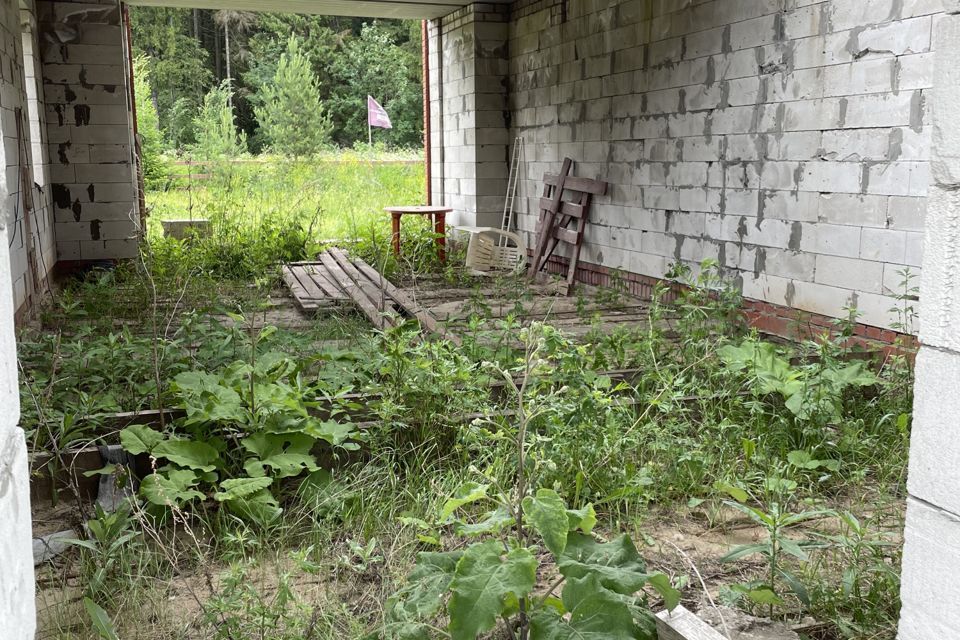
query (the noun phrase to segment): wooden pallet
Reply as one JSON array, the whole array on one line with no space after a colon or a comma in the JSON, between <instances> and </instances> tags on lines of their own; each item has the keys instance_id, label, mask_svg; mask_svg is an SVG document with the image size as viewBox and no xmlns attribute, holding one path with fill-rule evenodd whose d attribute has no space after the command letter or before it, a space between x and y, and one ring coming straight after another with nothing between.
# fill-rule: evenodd
<instances>
[{"instance_id":1,"label":"wooden pallet","mask_svg":"<svg viewBox=\"0 0 960 640\"><path fill-rule=\"evenodd\" d=\"M446 331L426 309L395 286L381 274L361 259L348 257L341 249L335 247L326 251L314 262L292 263L283 267L283 277L299 305L306 311L312 311L324 307L351 302L361 310L376 328L384 329L396 326L408 318L419 320L422 330L439 335L459 345L461 341L458 337Z\"/></svg>"},{"instance_id":2,"label":"wooden pallet","mask_svg":"<svg viewBox=\"0 0 960 640\"><path fill-rule=\"evenodd\" d=\"M572 160L565 157L560 173L556 175L547 174L544 178L544 188L540 203L540 214L537 229L537 241L528 275L531 281L536 280L545 268L550 258L559 246L567 246L569 257L565 288L568 296L572 291L585 230L588 220L592 196L605 195L607 188L607 182L568 175L572 166Z\"/></svg>"},{"instance_id":3,"label":"wooden pallet","mask_svg":"<svg viewBox=\"0 0 960 640\"><path fill-rule=\"evenodd\" d=\"M292 293L298 304L304 311L311 312L319 309L349 303L350 299L348 295L340 289L335 280L327 271L325 266L319 262L290 263L282 267L282 276L285 283Z\"/></svg>"}]
</instances>

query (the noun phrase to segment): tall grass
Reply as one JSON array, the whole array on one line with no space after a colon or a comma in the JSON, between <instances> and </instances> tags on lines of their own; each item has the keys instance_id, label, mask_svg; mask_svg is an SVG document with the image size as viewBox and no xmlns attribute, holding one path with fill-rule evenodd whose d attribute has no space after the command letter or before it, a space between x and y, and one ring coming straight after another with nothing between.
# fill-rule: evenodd
<instances>
[{"instance_id":1,"label":"tall grass","mask_svg":"<svg viewBox=\"0 0 960 640\"><path fill-rule=\"evenodd\" d=\"M148 235L150 249L157 258L182 267L186 265L223 277L249 278L258 276L279 262L309 259L327 245L335 244L354 249L357 253L392 270L395 266L389 256L391 225L386 206L418 204L424 201L424 169L418 154L357 151L343 151L297 160L266 156L201 164L178 165L163 187L147 194L149 212ZM194 239L186 248L163 237L161 221L169 219L210 219L212 228L209 236ZM430 231L425 219L405 220L404 239L410 256L421 256L421 246L430 242Z\"/></svg>"}]
</instances>

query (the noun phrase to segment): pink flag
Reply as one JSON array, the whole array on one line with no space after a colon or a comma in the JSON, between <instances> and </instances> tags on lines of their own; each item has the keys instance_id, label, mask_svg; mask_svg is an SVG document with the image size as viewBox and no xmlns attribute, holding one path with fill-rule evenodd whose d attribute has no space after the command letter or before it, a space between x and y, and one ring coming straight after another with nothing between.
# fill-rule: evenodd
<instances>
[{"instance_id":1,"label":"pink flag","mask_svg":"<svg viewBox=\"0 0 960 640\"><path fill-rule=\"evenodd\" d=\"M376 127L388 129L392 129L392 125L389 116L383 107L372 97L368 95L368 125L372 127Z\"/></svg>"}]
</instances>

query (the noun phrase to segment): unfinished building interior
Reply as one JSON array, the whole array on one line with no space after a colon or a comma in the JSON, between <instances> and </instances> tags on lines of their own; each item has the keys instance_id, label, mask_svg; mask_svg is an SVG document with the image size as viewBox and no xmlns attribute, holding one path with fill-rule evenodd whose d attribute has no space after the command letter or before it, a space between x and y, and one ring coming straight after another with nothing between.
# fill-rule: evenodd
<instances>
[{"instance_id":1,"label":"unfinished building interior","mask_svg":"<svg viewBox=\"0 0 960 640\"><path fill-rule=\"evenodd\" d=\"M960 126L952 111L960 107L960 3L955 0L525 0L491 3L309 0L252 2L244 0L145 0L133 4L284 11L428 19L429 170L432 202L454 208L455 225L498 225L514 139L523 138L525 159L517 228L533 236L543 175L570 157L577 176L604 179L611 187L593 206L577 277L596 285L618 276L640 294L681 263L696 271L704 260L713 260L740 284L755 327L785 336L798 310L820 326L856 307L861 336L891 342L899 329L918 331L922 345L918 359L900 635L905 640L960 637L960 446L952 417L960 411ZM34 613L26 455L19 423L14 321L27 316L44 293L57 266L136 257L142 228L125 7L115 0L2 0L0 19L0 117L5 153L0 279L0 637L32 638ZM894 313L907 269L921 279L920 327L904 328Z\"/></svg>"}]
</instances>

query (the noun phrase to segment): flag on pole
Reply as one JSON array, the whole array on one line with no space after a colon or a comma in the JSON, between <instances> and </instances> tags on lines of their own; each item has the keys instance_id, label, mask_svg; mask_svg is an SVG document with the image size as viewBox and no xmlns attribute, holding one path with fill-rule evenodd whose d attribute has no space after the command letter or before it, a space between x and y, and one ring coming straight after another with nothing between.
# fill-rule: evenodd
<instances>
[{"instance_id":1,"label":"flag on pole","mask_svg":"<svg viewBox=\"0 0 960 640\"><path fill-rule=\"evenodd\" d=\"M368 95L368 99L367 103L368 109L368 126L388 129L392 129L392 125L389 116L385 110L373 97Z\"/></svg>"}]
</instances>

